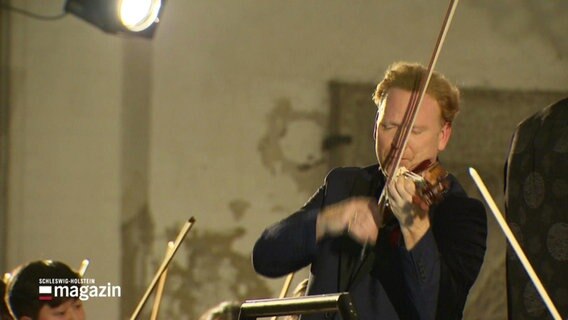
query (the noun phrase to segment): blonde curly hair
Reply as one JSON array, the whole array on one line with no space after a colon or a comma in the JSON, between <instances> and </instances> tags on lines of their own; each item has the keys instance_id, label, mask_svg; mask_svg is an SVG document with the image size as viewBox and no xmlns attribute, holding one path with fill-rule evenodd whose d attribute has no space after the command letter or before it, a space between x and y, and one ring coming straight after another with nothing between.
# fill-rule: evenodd
<instances>
[{"instance_id":1,"label":"blonde curly hair","mask_svg":"<svg viewBox=\"0 0 568 320\"><path fill-rule=\"evenodd\" d=\"M401 62L395 62L388 67L386 71L383 79L377 86L372 98L376 105L380 106L381 102L386 96L390 88L397 88L410 91L417 90L420 83L420 78L427 74L427 68L417 63ZM460 110L459 102L460 98L460 93L458 88L452 84L440 73L434 72L431 77L426 93L435 99L441 107L441 111L442 117L445 122L452 123Z\"/></svg>"}]
</instances>

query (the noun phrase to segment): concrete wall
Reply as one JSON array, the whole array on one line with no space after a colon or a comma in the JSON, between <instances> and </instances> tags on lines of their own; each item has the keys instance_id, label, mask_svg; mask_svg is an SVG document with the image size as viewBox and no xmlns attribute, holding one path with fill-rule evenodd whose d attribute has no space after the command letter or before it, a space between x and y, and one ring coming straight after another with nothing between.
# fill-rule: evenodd
<instances>
[{"instance_id":1,"label":"concrete wall","mask_svg":"<svg viewBox=\"0 0 568 320\"><path fill-rule=\"evenodd\" d=\"M11 27L10 104L10 143L8 199L8 225L3 228L7 234L7 270L27 261L41 259L61 260L77 268L83 258L89 258L93 262L86 275L102 284L119 283L120 233L119 145L122 66L120 40L96 32L84 23L72 18L51 22L39 21L13 14ZM118 311L119 301L115 299L88 301L89 314L95 319L107 318ZM30 10L50 14L59 11L39 2L14 2Z\"/></svg>"},{"instance_id":2,"label":"concrete wall","mask_svg":"<svg viewBox=\"0 0 568 320\"><path fill-rule=\"evenodd\" d=\"M367 82L378 81L385 67L395 60L428 61L447 3L441 0L396 2L321 0L307 1L191 1L169 0L154 40L148 42L107 35L72 16L48 23L13 14L11 48L11 123L8 227L8 268L27 260L49 257L76 263L88 255L93 261L90 275L100 281L120 282L127 290L124 298L88 302L89 319L112 319L129 314L163 255L166 241L172 239L188 216L198 220L171 270L162 312L172 318L193 319L208 307L222 300L276 295L282 281L268 281L254 276L248 261L253 242L265 226L288 215L305 201L325 176L327 156L321 149L329 110L328 81ZM525 89L564 90L568 80L566 36L566 5L560 2L502 1L481 0L460 3L437 69L462 86L520 90ZM16 4L39 13L58 13L59 4L30 0Z\"/></svg>"}]
</instances>

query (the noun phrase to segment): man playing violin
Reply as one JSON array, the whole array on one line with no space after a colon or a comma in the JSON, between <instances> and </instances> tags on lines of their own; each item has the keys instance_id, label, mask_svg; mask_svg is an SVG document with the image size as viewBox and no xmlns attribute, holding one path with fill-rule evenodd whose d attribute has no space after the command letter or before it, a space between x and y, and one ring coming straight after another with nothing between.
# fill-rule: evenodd
<instances>
[{"instance_id":1,"label":"man playing violin","mask_svg":"<svg viewBox=\"0 0 568 320\"><path fill-rule=\"evenodd\" d=\"M438 72L433 74L406 145L401 154L399 168L386 187L386 176L396 164L392 159L393 142L400 129L407 123L404 119L412 94L426 69L418 64L396 63L388 68L383 79L378 85L373 98L378 107L375 128L375 149L379 164L365 168L336 168L329 173L324 183L302 208L287 218L266 229L257 241L253 251L253 264L256 272L269 277L279 277L311 264L308 294L313 295L348 291L361 319L461 319L467 295L479 272L484 257L487 231L485 210L480 201L468 197L454 176L450 174L443 178L445 189L436 203L424 198L428 184L415 178L425 172L411 173L407 170L422 171L424 164L437 164L439 153L445 149L452 132L452 123L459 110L459 90ZM331 314L304 315L301 319L329 319L340 316Z\"/></svg>"}]
</instances>

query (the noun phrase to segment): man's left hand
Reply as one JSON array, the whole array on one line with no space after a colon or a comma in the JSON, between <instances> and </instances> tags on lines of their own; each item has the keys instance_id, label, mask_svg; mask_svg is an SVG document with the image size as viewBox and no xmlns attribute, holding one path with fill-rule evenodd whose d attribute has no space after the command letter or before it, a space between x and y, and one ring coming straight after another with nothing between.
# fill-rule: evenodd
<instances>
[{"instance_id":1,"label":"man's left hand","mask_svg":"<svg viewBox=\"0 0 568 320\"><path fill-rule=\"evenodd\" d=\"M424 205L423 201L419 200L418 191L414 182L409 178L402 175L397 175L392 181L387 190L388 192L389 205L394 215L399 222L407 250L411 250L414 246L430 228L430 222L428 214L428 207Z\"/></svg>"}]
</instances>

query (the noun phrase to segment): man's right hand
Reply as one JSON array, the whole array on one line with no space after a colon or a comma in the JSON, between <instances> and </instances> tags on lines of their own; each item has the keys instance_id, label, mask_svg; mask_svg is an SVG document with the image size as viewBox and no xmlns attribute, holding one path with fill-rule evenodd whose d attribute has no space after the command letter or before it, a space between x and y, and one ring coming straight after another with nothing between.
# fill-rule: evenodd
<instances>
[{"instance_id":1,"label":"man's right hand","mask_svg":"<svg viewBox=\"0 0 568 320\"><path fill-rule=\"evenodd\" d=\"M379 227L382 223L382 217L379 212L377 199L369 197L354 197L342 201L333 205L326 207L318 216L316 226L316 237L317 241L321 240L324 236L333 236L343 234L346 230L350 236L358 242L362 244L375 244L378 236Z\"/></svg>"}]
</instances>

